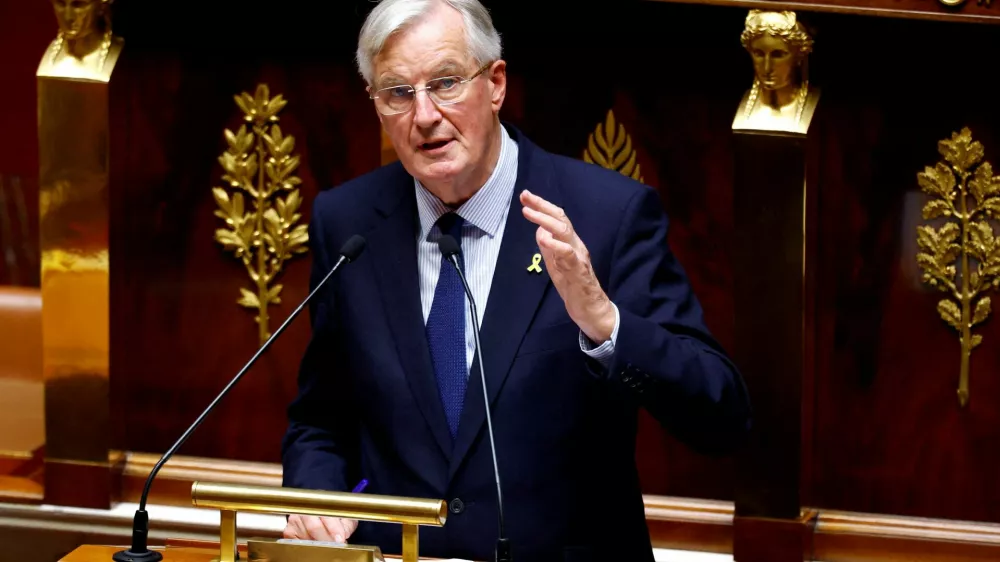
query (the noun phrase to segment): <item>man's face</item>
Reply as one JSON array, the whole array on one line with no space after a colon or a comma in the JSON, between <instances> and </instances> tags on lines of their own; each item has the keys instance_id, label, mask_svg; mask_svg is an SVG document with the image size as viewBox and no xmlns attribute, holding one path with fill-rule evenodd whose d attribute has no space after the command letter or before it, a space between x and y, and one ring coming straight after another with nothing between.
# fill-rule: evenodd
<instances>
[{"instance_id":1,"label":"man's face","mask_svg":"<svg viewBox=\"0 0 1000 562\"><path fill-rule=\"evenodd\" d=\"M437 105L429 96L429 91L416 92L411 109L395 115L378 114L401 162L407 171L445 202L456 194L447 190L477 189L490 176L496 155L491 150L497 142L496 116L504 100L506 82L505 63L498 61L473 80L456 87L463 88L459 102L448 105ZM440 4L419 21L389 39L374 63L374 83L370 89L372 93L383 88L400 85L409 85L419 90L430 80L447 76L470 77L480 70L475 64L466 45L463 19L459 13L445 4Z\"/></svg>"},{"instance_id":2,"label":"man's face","mask_svg":"<svg viewBox=\"0 0 1000 562\"><path fill-rule=\"evenodd\" d=\"M780 38L770 35L763 35L754 39L750 44L750 51L753 61L756 74L763 88L767 90L781 90L792 83L794 70L797 64L796 58L790 50L785 41Z\"/></svg>"},{"instance_id":3,"label":"man's face","mask_svg":"<svg viewBox=\"0 0 1000 562\"><path fill-rule=\"evenodd\" d=\"M54 11L61 31L66 38L72 40L80 39L88 35L94 30L99 0L53 0Z\"/></svg>"}]
</instances>

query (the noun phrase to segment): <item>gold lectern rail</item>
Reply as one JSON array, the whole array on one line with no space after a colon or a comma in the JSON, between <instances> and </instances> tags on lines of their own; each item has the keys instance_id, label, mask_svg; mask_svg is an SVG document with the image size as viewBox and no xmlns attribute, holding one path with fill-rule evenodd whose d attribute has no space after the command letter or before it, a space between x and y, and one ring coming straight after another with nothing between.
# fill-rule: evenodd
<instances>
[{"instance_id":1,"label":"gold lectern rail","mask_svg":"<svg viewBox=\"0 0 1000 562\"><path fill-rule=\"evenodd\" d=\"M236 542L236 512L248 512L323 516L402 524L402 553L404 562L418 562L418 525L444 526L447 516L447 504L442 500L380 495L325 491L196 481L192 485L192 504L197 507L219 509L221 514L220 527L220 562L235 562ZM335 560L327 555L327 560Z\"/></svg>"}]
</instances>

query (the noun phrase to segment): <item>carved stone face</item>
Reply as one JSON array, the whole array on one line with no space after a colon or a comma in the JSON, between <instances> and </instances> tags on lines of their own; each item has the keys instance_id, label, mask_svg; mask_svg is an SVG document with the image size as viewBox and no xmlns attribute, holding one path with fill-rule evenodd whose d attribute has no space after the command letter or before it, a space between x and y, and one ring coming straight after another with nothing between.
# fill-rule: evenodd
<instances>
[{"instance_id":1,"label":"carved stone face","mask_svg":"<svg viewBox=\"0 0 1000 562\"><path fill-rule=\"evenodd\" d=\"M752 57L756 75L762 87L767 90L779 90L793 84L795 77L795 70L799 63L798 56L789 46L785 40L771 35L761 35L751 41L749 45L749 50Z\"/></svg>"},{"instance_id":2,"label":"carved stone face","mask_svg":"<svg viewBox=\"0 0 1000 562\"><path fill-rule=\"evenodd\" d=\"M102 0L52 0L53 5L60 30L66 39L75 40L83 38L96 31L97 24L102 6Z\"/></svg>"}]
</instances>

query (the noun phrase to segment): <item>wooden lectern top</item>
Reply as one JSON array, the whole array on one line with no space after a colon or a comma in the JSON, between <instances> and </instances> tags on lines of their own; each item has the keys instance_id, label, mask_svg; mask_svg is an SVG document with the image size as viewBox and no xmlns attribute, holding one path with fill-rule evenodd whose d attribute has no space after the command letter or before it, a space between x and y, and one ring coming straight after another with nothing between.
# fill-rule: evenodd
<instances>
[{"instance_id":1,"label":"wooden lectern top","mask_svg":"<svg viewBox=\"0 0 1000 562\"><path fill-rule=\"evenodd\" d=\"M164 557L162 562L211 562L218 559L219 555L218 546L205 548L199 547L174 547L169 545L162 550ZM110 562L114 553L128 546L82 545L68 554L60 562ZM401 560L401 557L393 555L385 555L385 560ZM246 556L246 551L241 547L240 552L241 557ZM442 560L435 558L421 558L421 560Z\"/></svg>"}]
</instances>

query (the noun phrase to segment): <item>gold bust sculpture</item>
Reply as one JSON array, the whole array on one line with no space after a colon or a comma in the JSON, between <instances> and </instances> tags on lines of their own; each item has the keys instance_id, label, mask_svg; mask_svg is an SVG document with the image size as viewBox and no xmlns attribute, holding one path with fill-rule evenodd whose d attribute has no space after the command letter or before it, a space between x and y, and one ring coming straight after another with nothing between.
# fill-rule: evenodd
<instances>
[{"instance_id":1,"label":"gold bust sculpture","mask_svg":"<svg viewBox=\"0 0 1000 562\"><path fill-rule=\"evenodd\" d=\"M59 27L58 35L48 48L39 66L37 76L43 76L107 82L120 53L123 42L121 38L112 35L110 5L113 0L51 0Z\"/></svg>"},{"instance_id":2,"label":"gold bust sculpture","mask_svg":"<svg viewBox=\"0 0 1000 562\"><path fill-rule=\"evenodd\" d=\"M733 129L748 129L796 132L804 134L807 130L819 97L819 90L809 86L807 67L809 54L812 50L813 39L791 11L776 12L772 11L750 10L745 22L745 28L741 36L741 43L751 56L755 75L752 87L744 96L733 123Z\"/></svg>"}]
</instances>

